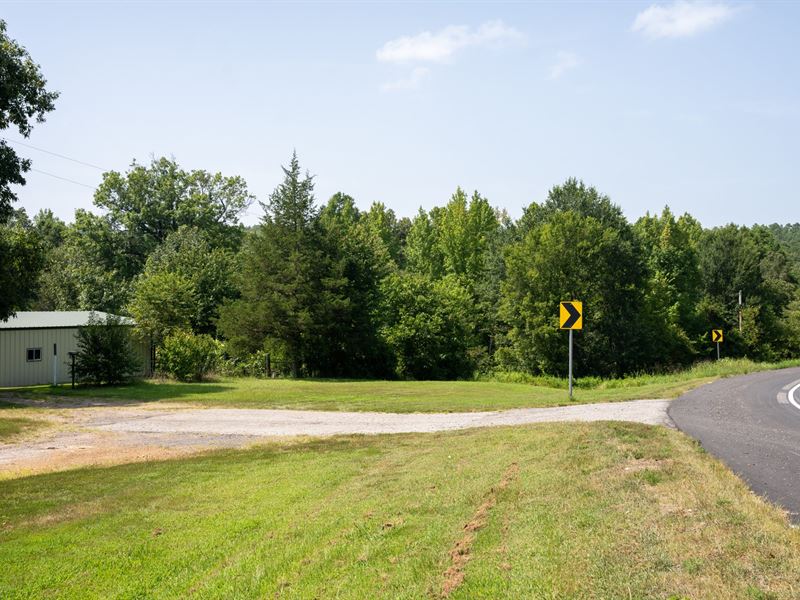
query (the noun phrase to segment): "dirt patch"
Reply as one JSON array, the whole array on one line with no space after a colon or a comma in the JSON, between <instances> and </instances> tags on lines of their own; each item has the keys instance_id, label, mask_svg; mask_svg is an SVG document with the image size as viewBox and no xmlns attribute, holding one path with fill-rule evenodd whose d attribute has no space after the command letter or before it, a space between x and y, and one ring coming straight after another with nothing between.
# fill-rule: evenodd
<instances>
[{"instance_id":1,"label":"dirt patch","mask_svg":"<svg viewBox=\"0 0 800 600\"><path fill-rule=\"evenodd\" d=\"M479 506L471 518L463 527L464 534L454 545L449 554L451 564L444 573L444 580L441 596L447 598L454 590L460 586L464 578L464 569L471 557L471 553L475 538L476 532L485 526L492 508L496 505L499 493L507 488L509 484L515 480L519 472L519 467L517 463L512 463L506 470L497 486L490 489L484 500Z\"/></svg>"},{"instance_id":2,"label":"dirt patch","mask_svg":"<svg viewBox=\"0 0 800 600\"><path fill-rule=\"evenodd\" d=\"M110 466L124 463L175 458L196 452L200 449L179 448L181 449L153 446L145 446L122 448L113 443L109 443L105 443L60 450L55 449L47 454L19 460L11 467L7 469L0 468L0 472L3 476L14 477L30 475L39 473L61 471L76 468L98 466Z\"/></svg>"},{"instance_id":3,"label":"dirt patch","mask_svg":"<svg viewBox=\"0 0 800 600\"><path fill-rule=\"evenodd\" d=\"M672 459L646 459L630 459L620 463L596 472L592 476L592 480L599 482L623 478L644 471L661 471L670 468L674 462Z\"/></svg>"},{"instance_id":4,"label":"dirt patch","mask_svg":"<svg viewBox=\"0 0 800 600\"><path fill-rule=\"evenodd\" d=\"M166 406L179 407L195 406L188 403L166 403L162 401L134 399L75 396L44 395L32 397L23 397L11 392L0 392L0 401L4 401L15 406L35 408L54 409L69 409L84 408L107 407L111 408L132 407L142 409L152 402L155 408L162 409Z\"/></svg>"},{"instance_id":5,"label":"dirt patch","mask_svg":"<svg viewBox=\"0 0 800 600\"><path fill-rule=\"evenodd\" d=\"M10 410L9 414L33 418L47 423L47 426L22 437L12 439L5 443L0 442L0 480L83 467L108 466L133 462L179 458L217 448L244 447L252 445L257 438L245 435L226 436L178 433L172 434L159 434L105 431L100 428L107 424L167 415L180 410L186 410L186 405L160 404L156 406L123 406L95 403L90 399L70 400L53 408L45 408L52 400L40 401L14 398L14 402L23 407Z\"/></svg>"},{"instance_id":6,"label":"dirt patch","mask_svg":"<svg viewBox=\"0 0 800 600\"><path fill-rule=\"evenodd\" d=\"M248 436L218 436L175 434L147 434L115 433L92 430L73 429L55 431L45 436L15 444L0 444L0 480L50 472L62 471L81 467L110 466L126 463L159 460L184 457L220 448L240 448L253 445L258 440Z\"/></svg>"}]
</instances>

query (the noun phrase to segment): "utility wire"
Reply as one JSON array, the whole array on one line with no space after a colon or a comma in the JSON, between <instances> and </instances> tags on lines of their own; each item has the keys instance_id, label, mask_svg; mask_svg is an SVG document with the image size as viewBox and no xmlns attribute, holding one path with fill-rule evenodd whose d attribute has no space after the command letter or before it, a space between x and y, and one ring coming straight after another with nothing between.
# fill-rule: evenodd
<instances>
[{"instance_id":1,"label":"utility wire","mask_svg":"<svg viewBox=\"0 0 800 600\"><path fill-rule=\"evenodd\" d=\"M21 142L7 138L3 138L4 141L41 152L67 160L102 171L110 171L110 169L106 169L97 165L77 159L58 153Z\"/></svg>"},{"instance_id":2,"label":"utility wire","mask_svg":"<svg viewBox=\"0 0 800 600\"><path fill-rule=\"evenodd\" d=\"M79 182L74 180L51 173L34 168L31 168L30 171L36 172L42 174L58 179L78 185L89 189L96 190L96 187Z\"/></svg>"}]
</instances>

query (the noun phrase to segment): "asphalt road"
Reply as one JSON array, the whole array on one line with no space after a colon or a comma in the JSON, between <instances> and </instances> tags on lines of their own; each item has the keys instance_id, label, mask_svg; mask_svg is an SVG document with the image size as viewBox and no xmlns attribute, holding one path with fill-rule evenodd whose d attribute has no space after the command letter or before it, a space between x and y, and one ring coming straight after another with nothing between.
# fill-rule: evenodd
<instances>
[{"instance_id":1,"label":"asphalt road","mask_svg":"<svg viewBox=\"0 0 800 600\"><path fill-rule=\"evenodd\" d=\"M800 523L800 410L789 401L789 391L800 383L800 367L745 375L721 380L691 391L673 402L668 409L669 415L678 428L698 440L706 450L719 458L748 483L756 493L787 509L793 522ZM800 405L800 389L793 394Z\"/></svg>"}]
</instances>

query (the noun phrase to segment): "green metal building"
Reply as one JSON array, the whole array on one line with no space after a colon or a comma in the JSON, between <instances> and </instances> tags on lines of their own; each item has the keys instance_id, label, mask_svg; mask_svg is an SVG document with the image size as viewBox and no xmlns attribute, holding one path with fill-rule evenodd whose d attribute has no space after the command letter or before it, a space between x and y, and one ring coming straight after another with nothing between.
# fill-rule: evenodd
<instances>
[{"instance_id":1,"label":"green metal building","mask_svg":"<svg viewBox=\"0 0 800 600\"><path fill-rule=\"evenodd\" d=\"M45 312L18 312L6 321L0 321L0 388L43 384L64 383L71 381L70 363L71 359L69 352L77 352L77 334L79 328L88 324L91 314L104 321L108 314L102 312L76 311L49 311ZM141 357L143 376L150 373L150 350L148 342L139 342L134 339L135 350ZM121 318L124 324L132 327L136 324L131 319Z\"/></svg>"}]
</instances>

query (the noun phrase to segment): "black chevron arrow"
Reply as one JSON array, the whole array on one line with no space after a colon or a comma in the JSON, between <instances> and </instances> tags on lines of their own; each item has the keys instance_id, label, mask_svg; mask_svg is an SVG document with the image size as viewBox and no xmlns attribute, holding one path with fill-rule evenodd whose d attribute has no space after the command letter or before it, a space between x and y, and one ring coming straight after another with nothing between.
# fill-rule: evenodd
<instances>
[{"instance_id":1,"label":"black chevron arrow","mask_svg":"<svg viewBox=\"0 0 800 600\"><path fill-rule=\"evenodd\" d=\"M722 337L721 332L722 331L717 330L713 330L712 333L712 341L716 343L720 342Z\"/></svg>"},{"instance_id":2,"label":"black chevron arrow","mask_svg":"<svg viewBox=\"0 0 800 600\"><path fill-rule=\"evenodd\" d=\"M562 329L568 329L572 328L575 324L581 317L581 313L575 308L573 304L569 302L565 302L563 305L565 309L570 315L568 319L564 323L562 326Z\"/></svg>"}]
</instances>

